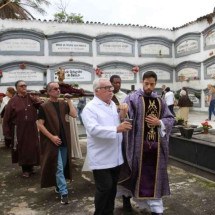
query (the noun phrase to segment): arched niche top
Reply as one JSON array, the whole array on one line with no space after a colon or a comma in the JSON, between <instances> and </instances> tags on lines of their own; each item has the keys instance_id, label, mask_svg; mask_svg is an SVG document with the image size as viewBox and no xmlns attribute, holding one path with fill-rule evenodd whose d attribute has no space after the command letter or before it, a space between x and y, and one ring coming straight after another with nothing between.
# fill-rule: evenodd
<instances>
[{"instance_id":1,"label":"arched niche top","mask_svg":"<svg viewBox=\"0 0 215 215\"><path fill-rule=\"evenodd\" d=\"M203 89L204 94L207 95L209 93L209 89L208 88L204 88L206 89Z\"/></svg>"},{"instance_id":2,"label":"arched niche top","mask_svg":"<svg viewBox=\"0 0 215 215\"><path fill-rule=\"evenodd\" d=\"M13 29L9 30L0 32L0 55L33 55L40 56L44 55L44 45L45 35L41 32L36 31L32 30L22 29Z\"/></svg>"},{"instance_id":3,"label":"arched niche top","mask_svg":"<svg viewBox=\"0 0 215 215\"><path fill-rule=\"evenodd\" d=\"M160 83L172 83L173 81L173 67L167 64L159 63L150 63L148 64L144 64L140 66L140 70L139 75L140 80L142 80L142 78L143 74L147 71L154 71L157 75L157 82Z\"/></svg>"},{"instance_id":4,"label":"arched niche top","mask_svg":"<svg viewBox=\"0 0 215 215\"><path fill-rule=\"evenodd\" d=\"M0 31L0 38L1 40L8 39L16 37L21 37L19 36L26 37L37 38L43 40L41 39L45 39L45 34L42 32L33 30L25 29L11 29L4 31Z\"/></svg>"},{"instance_id":5,"label":"arched niche top","mask_svg":"<svg viewBox=\"0 0 215 215\"><path fill-rule=\"evenodd\" d=\"M176 72L184 68L190 67L193 68L200 69L201 65L201 63L199 62L187 61L183 61L185 62L182 62L175 67Z\"/></svg>"},{"instance_id":6,"label":"arched niche top","mask_svg":"<svg viewBox=\"0 0 215 215\"><path fill-rule=\"evenodd\" d=\"M2 70L3 75L1 79L0 80L1 85L8 86L14 85L14 81L15 82L18 80L23 80L29 85L35 86L36 85L44 85L46 82L47 66L45 65L40 64L32 62L24 61L26 62L21 61L17 61L15 62L11 62L0 66L0 70Z\"/></svg>"},{"instance_id":7,"label":"arched niche top","mask_svg":"<svg viewBox=\"0 0 215 215\"><path fill-rule=\"evenodd\" d=\"M98 68L102 70L103 74L102 73L102 77L109 79L112 75L118 75L121 77L122 83L128 83L133 84L131 83L136 83L137 78L137 74L135 74L132 70L132 68L135 66L133 65L125 62L115 61L111 61L113 62L108 62L103 64L99 64L98 67Z\"/></svg>"},{"instance_id":8,"label":"arched niche top","mask_svg":"<svg viewBox=\"0 0 215 215\"><path fill-rule=\"evenodd\" d=\"M36 68L40 70L47 70L48 66L46 65L33 62L29 61L13 61L15 62L11 62L4 64L0 65L0 69L3 70L10 70L12 68L21 68L22 66L23 64L25 68L23 69L27 69L28 67L32 67Z\"/></svg>"},{"instance_id":9,"label":"arched niche top","mask_svg":"<svg viewBox=\"0 0 215 215\"><path fill-rule=\"evenodd\" d=\"M212 25L202 31L203 36L205 36L210 33L211 30L215 29L215 24L212 24Z\"/></svg>"},{"instance_id":10,"label":"arched niche top","mask_svg":"<svg viewBox=\"0 0 215 215\"><path fill-rule=\"evenodd\" d=\"M138 39L138 54L141 58L141 56L148 57L172 57L172 45L173 41L163 37L146 37L148 38L144 38Z\"/></svg>"},{"instance_id":11,"label":"arched niche top","mask_svg":"<svg viewBox=\"0 0 215 215\"><path fill-rule=\"evenodd\" d=\"M173 71L173 67L167 64L161 63L150 63L148 64L143 64L139 66L140 70L140 71L145 70L150 70L150 68L153 72L153 68L160 68L164 70L172 73Z\"/></svg>"},{"instance_id":12,"label":"arched niche top","mask_svg":"<svg viewBox=\"0 0 215 215\"><path fill-rule=\"evenodd\" d=\"M154 43L163 43L167 45L171 45L173 42L174 41L164 37L143 37L145 38L141 38L137 39L138 43L143 43L147 42Z\"/></svg>"},{"instance_id":13,"label":"arched niche top","mask_svg":"<svg viewBox=\"0 0 215 215\"><path fill-rule=\"evenodd\" d=\"M85 68L93 68L93 66L94 65L83 62L60 62L62 63L51 65L50 64L50 68L51 70L61 67L67 67L73 65L73 66L77 66Z\"/></svg>"},{"instance_id":14,"label":"arched niche top","mask_svg":"<svg viewBox=\"0 0 215 215\"><path fill-rule=\"evenodd\" d=\"M110 68L116 68L121 67L126 68L130 70L133 70L131 69L135 66L126 62L115 61L113 62L109 62L101 64L100 64L97 66L101 69Z\"/></svg>"},{"instance_id":15,"label":"arched niche top","mask_svg":"<svg viewBox=\"0 0 215 215\"><path fill-rule=\"evenodd\" d=\"M215 56L213 56L203 61L203 64L206 65L215 63Z\"/></svg>"},{"instance_id":16,"label":"arched niche top","mask_svg":"<svg viewBox=\"0 0 215 215\"><path fill-rule=\"evenodd\" d=\"M177 38L174 43L177 44L182 40L192 37L190 38L200 38L201 34L202 33L196 32L190 32L185 34L184 34Z\"/></svg>"},{"instance_id":17,"label":"arched niche top","mask_svg":"<svg viewBox=\"0 0 215 215\"><path fill-rule=\"evenodd\" d=\"M131 42L134 42L135 40L135 39L129 36L122 34L101 34L103 35L98 35L96 38L97 41L104 40L109 40L109 39L111 40L112 38L120 40L120 39L127 40Z\"/></svg>"},{"instance_id":18,"label":"arched niche top","mask_svg":"<svg viewBox=\"0 0 215 215\"><path fill-rule=\"evenodd\" d=\"M52 65L50 66L51 76L51 80L54 81L58 81L57 74L57 72L61 66L65 71L65 78L64 82L69 84L73 83L86 84L92 84L93 81L95 77L93 65L87 63L81 62L63 62L58 64Z\"/></svg>"},{"instance_id":19,"label":"arched niche top","mask_svg":"<svg viewBox=\"0 0 215 215\"><path fill-rule=\"evenodd\" d=\"M174 43L175 53L176 58L185 56L200 52L200 39L201 33L195 32L191 32L183 35L176 39Z\"/></svg>"},{"instance_id":20,"label":"arched niche top","mask_svg":"<svg viewBox=\"0 0 215 215\"><path fill-rule=\"evenodd\" d=\"M191 92L201 93L202 90L201 89L197 89L189 87L186 87L186 88L189 94ZM182 90L180 89L175 92L179 92L178 93Z\"/></svg>"},{"instance_id":21,"label":"arched niche top","mask_svg":"<svg viewBox=\"0 0 215 215\"><path fill-rule=\"evenodd\" d=\"M84 40L92 42L93 39L94 38L88 35L75 33L59 32L58 32L56 33L51 35L47 35L47 39L49 40L60 39L65 39L69 38L74 39Z\"/></svg>"}]
</instances>

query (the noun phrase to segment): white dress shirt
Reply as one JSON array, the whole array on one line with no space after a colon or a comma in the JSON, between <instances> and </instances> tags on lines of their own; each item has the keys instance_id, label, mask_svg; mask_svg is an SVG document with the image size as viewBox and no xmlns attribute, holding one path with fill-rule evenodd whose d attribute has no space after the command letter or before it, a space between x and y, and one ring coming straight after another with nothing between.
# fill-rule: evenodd
<instances>
[{"instance_id":1,"label":"white dress shirt","mask_svg":"<svg viewBox=\"0 0 215 215\"><path fill-rule=\"evenodd\" d=\"M103 169L112 168L120 165L123 163L122 150L122 133L117 133L117 127L120 123L119 115L118 115L116 106L112 100L110 105L107 104L98 98L99 97L94 96L93 100L87 103L87 104L83 110L82 114L82 118L84 125L86 129L87 137L87 151L89 162L89 167L91 170L98 169Z\"/></svg>"},{"instance_id":2,"label":"white dress shirt","mask_svg":"<svg viewBox=\"0 0 215 215\"><path fill-rule=\"evenodd\" d=\"M168 106L171 105L175 104L174 103L174 93L170 91L168 92L166 92L165 95L165 100Z\"/></svg>"}]
</instances>

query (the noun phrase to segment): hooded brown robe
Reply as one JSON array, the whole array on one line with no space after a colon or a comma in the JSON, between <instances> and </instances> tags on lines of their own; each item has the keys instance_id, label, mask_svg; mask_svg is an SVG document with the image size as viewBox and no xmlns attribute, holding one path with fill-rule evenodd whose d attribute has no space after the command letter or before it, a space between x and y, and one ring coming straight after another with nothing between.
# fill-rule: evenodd
<instances>
[{"instance_id":1,"label":"hooded brown robe","mask_svg":"<svg viewBox=\"0 0 215 215\"><path fill-rule=\"evenodd\" d=\"M52 144L51 140L40 132L40 138L41 160L41 187L43 188L47 187L56 186L56 174L57 168L58 148L60 148L53 143ZM65 173L65 177L71 179L71 145L70 140L71 142L70 132L69 115L68 117L69 109L68 104L64 101L59 101L59 105L61 121L63 125L63 130L64 128L66 138L68 153L68 158L66 167L64 173ZM60 131L59 120L58 115L54 106L51 101L48 101L41 105L42 109L43 108L46 118L44 125L46 128L51 134L59 136Z\"/></svg>"}]
</instances>

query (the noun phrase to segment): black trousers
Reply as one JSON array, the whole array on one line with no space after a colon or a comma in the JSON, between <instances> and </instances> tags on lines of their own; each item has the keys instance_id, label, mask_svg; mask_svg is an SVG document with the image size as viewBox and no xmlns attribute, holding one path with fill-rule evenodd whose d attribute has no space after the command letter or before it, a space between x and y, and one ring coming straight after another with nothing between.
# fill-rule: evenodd
<instances>
[{"instance_id":1,"label":"black trousers","mask_svg":"<svg viewBox=\"0 0 215 215\"><path fill-rule=\"evenodd\" d=\"M174 109L174 103L173 105L169 105L168 107L170 111L173 115L174 116L175 116Z\"/></svg>"},{"instance_id":2,"label":"black trousers","mask_svg":"<svg viewBox=\"0 0 215 215\"><path fill-rule=\"evenodd\" d=\"M95 211L94 215L113 215L114 208L114 204L117 190L117 184L120 170L120 166L117 166L117 167L106 169L97 170L93 170L94 179L96 188L95 197L94 204L95 202Z\"/></svg>"}]
</instances>

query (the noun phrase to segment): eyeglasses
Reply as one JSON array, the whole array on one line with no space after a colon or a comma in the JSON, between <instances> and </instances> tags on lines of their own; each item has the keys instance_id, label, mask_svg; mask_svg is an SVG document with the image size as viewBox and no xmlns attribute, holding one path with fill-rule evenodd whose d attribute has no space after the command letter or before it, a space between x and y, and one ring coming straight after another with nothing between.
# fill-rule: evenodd
<instances>
[{"instance_id":1,"label":"eyeglasses","mask_svg":"<svg viewBox=\"0 0 215 215\"><path fill-rule=\"evenodd\" d=\"M24 85L20 85L17 87L23 87L21 88L26 87L27 87L27 85L23 84Z\"/></svg>"},{"instance_id":2,"label":"eyeglasses","mask_svg":"<svg viewBox=\"0 0 215 215\"><path fill-rule=\"evenodd\" d=\"M114 87L112 86L103 86L105 87L100 87L97 89L103 89L111 91L115 90L114 89Z\"/></svg>"},{"instance_id":3,"label":"eyeglasses","mask_svg":"<svg viewBox=\"0 0 215 215\"><path fill-rule=\"evenodd\" d=\"M60 88L58 87L55 88L50 89L56 91L60 90Z\"/></svg>"}]
</instances>

